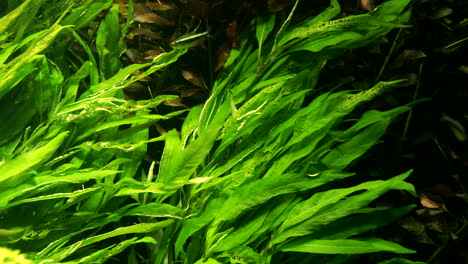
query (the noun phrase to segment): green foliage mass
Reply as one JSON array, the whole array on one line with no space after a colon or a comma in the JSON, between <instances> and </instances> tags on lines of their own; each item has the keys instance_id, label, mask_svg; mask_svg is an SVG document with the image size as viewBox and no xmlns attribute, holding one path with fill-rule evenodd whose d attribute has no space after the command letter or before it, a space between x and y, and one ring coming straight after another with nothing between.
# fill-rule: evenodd
<instances>
[{"instance_id":1,"label":"green foliage mass","mask_svg":"<svg viewBox=\"0 0 468 264\"><path fill-rule=\"evenodd\" d=\"M179 111L164 115L152 114L151 110L174 96L163 95L147 100L124 100L122 88L172 63L188 50L179 49L159 55L150 63L121 66L119 58L125 49L123 38L130 21L119 30L118 6L110 0L84 1L57 0L48 2L25 0L21 4L8 0L8 10L0 20L0 210L0 245L23 252L34 263L103 263L117 256L128 263L320 263L326 254L326 263L344 263L348 255L381 252L405 254L414 252L395 243L378 238L360 235L385 225L408 213L414 206L380 210L365 208L371 201L391 190L406 190L414 195L414 186L404 181L411 172L406 172L390 179L364 182L355 186L340 185L340 180L357 176L345 170L378 141L394 118L409 109L407 105L386 111L368 110L357 119L356 107L380 94L397 82L380 82L368 90L356 93L348 91L318 91L315 87L321 70L328 59L338 56L348 49L367 44L408 20L407 0L389 0L372 13L332 20L341 10L336 0L323 12L294 26L289 25L299 0L285 21L281 21L273 15L255 19L256 35L245 30L240 36L238 49L232 51L205 104L193 107L188 114L180 132L173 130L158 138L149 138L148 129L157 122L186 112ZM163 156L158 167L153 163L146 174L140 170L148 143L165 140ZM93 22L98 14L108 9L107 14L99 23L89 43L77 31ZM19 263L31 263L21 255L5 249ZM413 263L408 260L396 258L382 263ZM354 111L352 121L346 117Z\"/></svg>"}]
</instances>

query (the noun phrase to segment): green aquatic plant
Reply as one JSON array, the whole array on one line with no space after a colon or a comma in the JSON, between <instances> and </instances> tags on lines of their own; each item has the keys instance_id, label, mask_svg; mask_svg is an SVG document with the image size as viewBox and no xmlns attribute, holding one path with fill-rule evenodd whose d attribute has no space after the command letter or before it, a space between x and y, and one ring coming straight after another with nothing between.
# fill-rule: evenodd
<instances>
[{"instance_id":1,"label":"green aquatic plant","mask_svg":"<svg viewBox=\"0 0 468 264\"><path fill-rule=\"evenodd\" d=\"M149 138L148 128L157 122L185 112L181 111L160 115L150 112L160 104L177 96L161 95L147 100L133 101L124 99L122 89L134 82L176 61L186 51L182 50L162 54L149 63L122 67L119 57L125 49L122 40L126 28L120 29L117 5L111 7L112 1L78 1L71 5L66 1L55 1L46 5L43 1L26 1L1 18L2 49L0 53L0 114L2 123L0 129L0 245L22 250L35 263L59 263L66 259L76 263L102 263L136 243L156 243L153 237L144 235L170 224L170 220L157 223L120 223L121 219L128 215L138 215L138 204L126 202L126 197L138 197L138 192L165 189L150 182L140 182L139 168L149 142L162 141L165 137ZM15 23L32 14L27 11L33 8L43 8L44 13L60 11L55 22L47 28L50 17L37 16L33 18L38 27L20 33L27 37L16 40L20 30ZM95 35L95 43L89 45L76 30L86 25L105 9L109 9L104 19L100 22ZM140 238L131 234L144 234Z\"/></svg>"},{"instance_id":2,"label":"green aquatic plant","mask_svg":"<svg viewBox=\"0 0 468 264\"><path fill-rule=\"evenodd\" d=\"M396 116L409 110L409 105L383 111L356 109L400 82L380 82L364 91L326 90L316 86L321 71L328 59L337 57L348 49L368 44L396 27L404 27L410 15L405 9L410 0L390 0L369 14L334 19L341 11L336 0L320 14L294 25L290 24L299 0L284 21L274 15L256 18L249 28L255 28L255 35L247 29L240 34L238 48L233 50L218 77L206 103L190 109L180 131L173 130L156 138L149 137L149 128L159 121L183 114L185 110L162 115L153 114L151 109L176 96L159 95L149 100L124 100L122 88L174 62L188 50L184 47L162 54L149 63L122 66L118 57L126 50L123 39L131 19L120 29L117 6L108 0L82 1L57 0L47 4L43 1L24 1L20 6L9 0L8 11L0 20L0 113L0 245L23 252L35 263L106 263L117 257L125 263L347 263L362 254L380 252L394 253L396 257L380 263L414 263L396 256L415 252L396 243L372 236L371 231L393 222L413 209L413 205L381 210L367 206L375 199L390 190L403 190L415 195L414 187L405 181L410 171L389 179L369 181L349 171L350 165L376 144ZM154 161L145 173L141 166L149 142L165 141L164 151L160 162ZM109 10L87 41L76 31L92 22L104 10ZM359 185L349 184L348 178L358 178ZM30 11L31 7L42 8L41 15ZM23 27L17 21L26 21L29 26Z\"/></svg>"},{"instance_id":3,"label":"green aquatic plant","mask_svg":"<svg viewBox=\"0 0 468 264\"><path fill-rule=\"evenodd\" d=\"M185 217L163 231L161 241L154 253L155 263L342 263L348 256L382 251L404 254L415 252L395 243L374 237L363 237L359 235L390 223L412 210L412 205L385 210L365 207L372 201L389 190L405 190L414 195L415 191L412 185L404 181L411 172L406 172L389 180L367 181L355 186L339 186L348 177L359 177L345 170L378 141L394 118L409 109L407 105L385 111L369 110L361 114L359 119L348 120L347 116L355 111L356 107L378 96L400 81L379 82L368 90L356 93L349 91L314 91L320 72L328 59L336 57L348 49L367 44L396 27L402 27L409 18L409 12L404 10L409 1L386 1L375 12L329 21L341 11L337 1L331 1L330 7L317 16L296 25L289 25L299 0L285 21L280 21L274 16L256 18L256 34L246 31L240 35L239 47L231 52L230 56L214 85L211 95L205 104L192 108L183 125L180 135L174 130L167 135L165 148L156 179L157 183L192 182L190 186L168 193L152 195L151 200L156 207L167 203L186 210ZM341 126L346 121L347 129Z\"/></svg>"}]
</instances>

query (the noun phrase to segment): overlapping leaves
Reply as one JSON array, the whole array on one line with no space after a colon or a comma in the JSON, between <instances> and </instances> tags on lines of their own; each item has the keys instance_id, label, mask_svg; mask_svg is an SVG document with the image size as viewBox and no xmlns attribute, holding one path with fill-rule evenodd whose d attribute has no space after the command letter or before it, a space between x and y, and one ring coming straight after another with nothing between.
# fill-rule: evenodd
<instances>
[{"instance_id":1,"label":"overlapping leaves","mask_svg":"<svg viewBox=\"0 0 468 264\"><path fill-rule=\"evenodd\" d=\"M194 108L184 124L181 139L175 132L166 143L167 154L162 159L158 177L164 182L200 178L209 180L180 191L171 202L188 207L190 216L180 223L180 231L172 233L176 245L164 244L166 255L170 260L203 263L284 263L279 260L287 252L302 252L318 254L358 254L385 251L397 253L412 253L413 251L391 242L375 238L352 238L358 235L387 224L410 211L412 206L397 208L381 212L361 210L379 196L391 190L400 189L415 194L412 185L404 182L410 171L386 181L373 181L346 188L329 187L352 174L344 170L376 143L394 118L410 108L405 106L386 111L371 110L362 114L359 120L352 122L344 130L340 126L358 105L374 98L398 82L380 82L365 92L353 93L348 91L324 92L308 103L306 95L313 90L326 59L337 55L349 48L365 44L407 21L409 13L402 11L409 2L395 0L387 2L372 13L329 21L341 11L337 1L331 1L331 7L315 17L294 26L289 25L292 14L280 25L276 25L275 17L258 17L255 38L248 32L241 33L239 49L233 51L215 85L211 96L202 108ZM374 220L371 225L364 226L349 219L367 218ZM161 201L168 197L161 194L157 200ZM303 263L314 263L305 259Z\"/></svg>"},{"instance_id":2,"label":"overlapping leaves","mask_svg":"<svg viewBox=\"0 0 468 264\"><path fill-rule=\"evenodd\" d=\"M291 22L299 0L284 22L273 16L256 19L256 34L246 31L239 36L239 48L232 51L223 71L218 77L207 102L190 110L180 133L174 130L158 138L148 138L148 128L159 120L166 119L183 111L165 115L151 114L150 109L173 97L161 95L150 100L136 102L124 100L121 89L133 82L173 62L187 50L181 49L161 55L151 63L121 67L118 57L125 48L120 40L126 29L119 31L117 7L111 8L98 27L96 38L97 59L90 47L75 30L87 25L97 14L111 6L112 1L79 1L70 6L67 0L56 0L44 14L56 14L55 22L39 16L37 31L27 32L12 23L20 20L31 21L27 8L34 1L26 1L1 19L0 40L3 48L0 52L0 112L4 121L0 129L0 243L25 251L36 263L102 263L131 247L128 263L137 263L134 244L147 243L151 250L145 253L152 263L315 263L326 253L332 256L326 260L342 263L343 258L332 254L359 254L386 251L405 255L414 251L389 241L360 235L394 221L411 210L410 206L379 211L365 206L381 195L392 190L404 190L414 194L414 188L404 181L410 172L385 180L365 181L355 186L341 186L341 179L355 176L346 169L378 141L394 118L409 109L406 105L386 111L372 110L362 113L358 119L346 120L352 112L355 118L357 106L376 97L398 82L380 82L368 90L355 93L348 91L316 91L315 86L327 58L335 57L347 49L364 45L407 21L409 13L403 11L409 0L390 0L369 14L330 20L341 12L336 0L319 15L292 26ZM157 170L154 161L147 175L138 173L148 142L165 140L164 152ZM72 42L86 57L79 60L68 59L65 52L77 52L67 48ZM304 253L309 257L291 262L286 259ZM140 223L124 221L132 216ZM33 4L41 6L44 1L37 1Z\"/></svg>"},{"instance_id":3,"label":"overlapping leaves","mask_svg":"<svg viewBox=\"0 0 468 264\"><path fill-rule=\"evenodd\" d=\"M96 35L97 58L93 49L75 30L87 25L100 13L111 6L112 1L75 1L59 0L46 3L42 1L25 1L19 6L8 6L12 11L0 19L1 50L0 55L0 115L2 119L0 130L0 245L19 249L25 253L36 263L71 261L70 263L101 263L137 243L157 243L149 234L172 224L175 220L165 220L157 223L115 224L127 216L182 217L182 210L165 204L147 203L144 208L135 202L141 199L138 193L167 193L185 184L170 186L141 181L138 171L146 150L147 143L164 140L164 137L148 138L148 128L160 120L167 119L184 111L161 115L152 114L151 111L164 101L176 97L161 95L149 100L135 101L124 100L121 89L175 61L186 51L182 50L162 54L151 63L122 67L119 58L125 48L120 41L125 32L120 30L117 4L111 8L99 25ZM35 23L35 26L20 27L24 21ZM30 10L40 10L48 16L36 15ZM133 197L133 204L117 197ZM80 54L81 58L77 60L70 53Z\"/></svg>"}]
</instances>

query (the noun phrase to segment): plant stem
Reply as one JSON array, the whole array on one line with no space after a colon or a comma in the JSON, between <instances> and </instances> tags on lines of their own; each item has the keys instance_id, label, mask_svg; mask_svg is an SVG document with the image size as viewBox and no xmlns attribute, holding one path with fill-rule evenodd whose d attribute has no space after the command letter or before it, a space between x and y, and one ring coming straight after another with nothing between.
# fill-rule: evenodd
<instances>
[{"instance_id":1,"label":"plant stem","mask_svg":"<svg viewBox=\"0 0 468 264\"><path fill-rule=\"evenodd\" d=\"M411 118L412 118L413 110L413 108L412 107L409 111L405 124L405 126L401 137L401 141L405 141ZM418 76L418 78L415 90L413 96L413 100L411 101L415 102L417 97L418 92L420 87L422 70L424 62L421 62L419 69Z\"/></svg>"},{"instance_id":2,"label":"plant stem","mask_svg":"<svg viewBox=\"0 0 468 264\"><path fill-rule=\"evenodd\" d=\"M374 82L375 85L380 79L388 63L389 59L391 56L394 50L398 39L402 30L402 28L400 28L393 42L390 50L387 56L386 57L384 62L381 68L377 77Z\"/></svg>"}]
</instances>

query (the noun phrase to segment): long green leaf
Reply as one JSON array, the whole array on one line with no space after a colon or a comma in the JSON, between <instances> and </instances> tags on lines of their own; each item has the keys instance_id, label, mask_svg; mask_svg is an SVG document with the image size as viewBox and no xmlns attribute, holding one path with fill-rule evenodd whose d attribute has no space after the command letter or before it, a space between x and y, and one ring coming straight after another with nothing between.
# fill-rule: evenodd
<instances>
[{"instance_id":1,"label":"long green leaf","mask_svg":"<svg viewBox=\"0 0 468 264\"><path fill-rule=\"evenodd\" d=\"M4 182L9 179L8 183L1 183L5 186L2 189L6 187L5 185L10 185L14 183L12 181L16 175L17 176L26 171L32 167L36 165L46 161L57 150L68 135L68 132L62 132L43 146L28 152L24 153L0 166L0 182ZM17 179L18 182L24 181L26 179Z\"/></svg>"},{"instance_id":2,"label":"long green leaf","mask_svg":"<svg viewBox=\"0 0 468 264\"><path fill-rule=\"evenodd\" d=\"M32 42L29 48L21 55L12 60L8 63L4 67L0 68L0 76L3 76L0 80L0 99L13 88L13 86L28 75L20 71L24 66L31 63L35 60L35 56L41 52L49 46L53 42L55 38L61 31L68 27L64 26L54 25L54 26L38 35L36 39Z\"/></svg>"},{"instance_id":3,"label":"long green leaf","mask_svg":"<svg viewBox=\"0 0 468 264\"><path fill-rule=\"evenodd\" d=\"M110 258L122 252L130 246L139 243L144 243L155 244L158 242L154 238L150 237L146 237L139 239L136 237L123 241L114 246L114 245L108 247L104 249L96 251L91 255L78 260L78 263L104 263Z\"/></svg>"},{"instance_id":4,"label":"long green leaf","mask_svg":"<svg viewBox=\"0 0 468 264\"><path fill-rule=\"evenodd\" d=\"M328 240L312 240L301 245L293 246L286 246L281 249L281 251L288 252L294 251L295 252L301 252L325 254L360 254L385 251L403 254L415 253L415 251L405 248L395 243L380 239L374 238L369 239L354 240L350 239Z\"/></svg>"},{"instance_id":5,"label":"long green leaf","mask_svg":"<svg viewBox=\"0 0 468 264\"><path fill-rule=\"evenodd\" d=\"M267 17L265 17L261 16L257 17L256 31L256 35L259 46L258 51L258 61L262 60L261 59L263 44L272 30L273 30L275 22L275 15L273 12L273 14Z\"/></svg>"},{"instance_id":6,"label":"long green leaf","mask_svg":"<svg viewBox=\"0 0 468 264\"><path fill-rule=\"evenodd\" d=\"M119 31L119 22L118 11L119 5L114 5L109 11L104 20L100 23L97 34L96 39L96 47L99 55L99 59L101 75L106 79L116 74L120 66L120 62L119 58L121 53L119 46L119 38L120 40Z\"/></svg>"},{"instance_id":7,"label":"long green leaf","mask_svg":"<svg viewBox=\"0 0 468 264\"><path fill-rule=\"evenodd\" d=\"M365 206L373 200L384 193L392 189L403 189L415 194L414 187L410 184L403 181L403 179L407 178L411 172L410 170L387 181L378 181L366 182L356 186L344 189L335 189L315 194L309 199L297 205L290 213L288 218L279 229L278 235L274 237L271 243L274 244L280 243L289 238L307 235L313 233L331 222L354 213L357 210ZM368 191L347 197L347 196L357 191L366 190Z\"/></svg>"},{"instance_id":8,"label":"long green leaf","mask_svg":"<svg viewBox=\"0 0 468 264\"><path fill-rule=\"evenodd\" d=\"M96 243L103 240L127 234L133 234L150 233L165 227L173 223L173 220L166 220L156 223L145 223L137 224L130 226L122 227L109 232L87 238L83 240L77 242L65 248L61 251L42 261L54 262L52 261L60 261L64 259L80 248Z\"/></svg>"}]
</instances>

